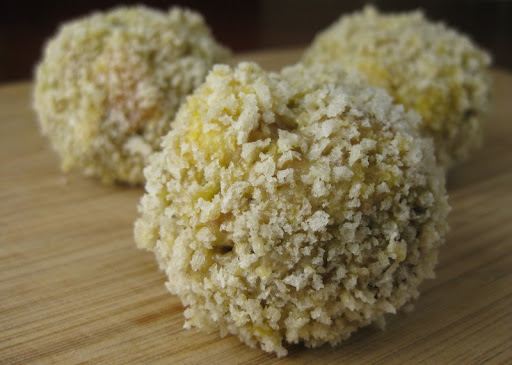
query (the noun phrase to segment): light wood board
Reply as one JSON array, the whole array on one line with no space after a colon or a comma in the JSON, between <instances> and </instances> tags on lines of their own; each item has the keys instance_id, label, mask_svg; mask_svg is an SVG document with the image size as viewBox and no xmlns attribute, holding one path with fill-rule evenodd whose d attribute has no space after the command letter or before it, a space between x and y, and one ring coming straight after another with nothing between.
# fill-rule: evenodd
<instances>
[{"instance_id":1,"label":"light wood board","mask_svg":"<svg viewBox=\"0 0 512 365\"><path fill-rule=\"evenodd\" d=\"M512 356L512 77L509 72L493 70L495 111L487 126L486 144L472 159L449 173L448 188L453 209L449 217L451 231L441 253L436 279L424 283L414 311L391 318L385 331L370 326L359 331L336 349L328 345L314 350L293 345L287 358L279 360L273 355L245 346L233 335L221 339L217 333L207 334L183 328L182 307L178 298L164 289L165 276L158 269L151 253L135 249L132 232L138 201L143 192L142 188L103 185L78 173L62 174L58 167L58 160L45 139L40 136L30 104L31 83L0 85L0 364L51 363L124 363L264 364L279 361L286 363L433 363L510 363ZM237 59L257 60L266 68L277 69L298 59L301 50L282 50L245 54Z\"/></svg>"}]
</instances>

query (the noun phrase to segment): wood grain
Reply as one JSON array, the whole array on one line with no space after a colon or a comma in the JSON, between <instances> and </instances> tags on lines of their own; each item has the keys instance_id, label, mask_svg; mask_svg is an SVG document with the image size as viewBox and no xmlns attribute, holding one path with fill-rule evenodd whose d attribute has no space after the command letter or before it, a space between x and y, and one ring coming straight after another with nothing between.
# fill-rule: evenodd
<instances>
[{"instance_id":1,"label":"wood grain","mask_svg":"<svg viewBox=\"0 0 512 365\"><path fill-rule=\"evenodd\" d=\"M39 133L30 105L31 83L0 86L0 364L50 363L210 363L266 364L278 361L274 356L243 345L233 335L221 339L217 333L206 334L183 329L182 307L177 297L169 294L164 287L165 276L159 270L151 254L136 249L132 238L132 227L142 189L119 186L106 186L75 173L64 175L59 171L57 158ZM495 69L495 111L487 126L486 144L472 160L450 172L448 186L452 210L449 219L452 228L446 244L442 249L436 279L425 283L414 311L390 318L386 331L371 327L360 330L350 339L336 348L325 346L313 350L294 345L284 363L462 363L510 363L512 355L512 144L509 140L512 135L512 74ZM275 69L297 60L301 50L285 50L242 55L236 59L256 59L266 68Z\"/></svg>"}]
</instances>

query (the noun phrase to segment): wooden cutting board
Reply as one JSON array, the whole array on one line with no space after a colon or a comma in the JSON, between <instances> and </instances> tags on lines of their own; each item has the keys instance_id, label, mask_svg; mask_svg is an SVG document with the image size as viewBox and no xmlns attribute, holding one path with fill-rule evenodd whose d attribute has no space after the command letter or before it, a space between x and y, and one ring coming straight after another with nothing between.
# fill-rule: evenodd
<instances>
[{"instance_id":1,"label":"wooden cutting board","mask_svg":"<svg viewBox=\"0 0 512 365\"><path fill-rule=\"evenodd\" d=\"M0 364L57 363L139 363L250 364L278 362L275 356L243 345L233 335L221 339L217 333L207 334L183 328L182 307L178 298L164 289L165 276L158 269L151 253L135 249L132 233L137 204L144 189L119 186L106 186L76 173L65 175L59 171L58 160L45 139L40 136L30 105L31 83L3 85L0 89ZM511 363L512 353L512 74L494 69L495 111L487 126L486 144L473 159L449 173L448 188L453 209L449 218L451 233L441 251L437 279L426 282L413 312L400 314L389 319L385 332L372 326L361 330L335 349L328 345L313 350L294 345L284 363L433 363ZM280 50L241 55L236 59L257 60L266 68L277 69L298 59L301 50Z\"/></svg>"}]
</instances>

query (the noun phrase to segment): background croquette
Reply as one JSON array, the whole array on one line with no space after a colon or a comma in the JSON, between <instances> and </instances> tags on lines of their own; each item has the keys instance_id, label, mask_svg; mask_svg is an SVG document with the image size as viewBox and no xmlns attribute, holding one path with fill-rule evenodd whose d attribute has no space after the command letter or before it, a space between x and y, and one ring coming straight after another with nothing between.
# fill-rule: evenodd
<instances>
[{"instance_id":1,"label":"background croquette","mask_svg":"<svg viewBox=\"0 0 512 365\"><path fill-rule=\"evenodd\" d=\"M442 165L449 167L467 158L471 152L481 143L482 125L488 107L490 88L488 70L490 56L473 44L467 37L440 23L429 22L420 11L404 13L381 14L374 7L366 7L363 11L344 16L316 37L314 41L304 54L303 61L308 64L337 62L343 64L345 68L358 70L369 84L385 88L394 97L396 102L419 113L423 118L421 125L422 134L434 137L437 157Z\"/></svg>"},{"instance_id":2,"label":"background croquette","mask_svg":"<svg viewBox=\"0 0 512 365\"><path fill-rule=\"evenodd\" d=\"M140 6L116 9L108 12L93 14L65 24L60 29L55 37L49 41L45 49L43 58L36 71L35 106L43 133L48 136L61 158L63 169L79 168L87 175L99 176L104 182L120 181L135 184L144 182L142 170L149 155L160 146L161 136L166 134L181 102L202 82L214 63L224 60L228 54L227 50L216 43L201 16L193 11L174 8L167 12L161 12Z\"/></svg>"}]
</instances>

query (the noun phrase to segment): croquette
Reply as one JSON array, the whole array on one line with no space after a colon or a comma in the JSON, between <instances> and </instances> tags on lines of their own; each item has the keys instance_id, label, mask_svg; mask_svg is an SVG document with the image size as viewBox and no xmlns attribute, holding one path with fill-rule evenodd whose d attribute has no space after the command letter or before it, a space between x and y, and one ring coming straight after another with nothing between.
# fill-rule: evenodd
<instances>
[{"instance_id":1,"label":"croquette","mask_svg":"<svg viewBox=\"0 0 512 365\"><path fill-rule=\"evenodd\" d=\"M34 99L35 107L43 134L49 137L53 146L60 156L63 170L74 168L81 170L87 175L99 177L105 182L122 182L132 184L144 183L142 171L150 154L159 148L161 137L168 132L180 104L204 79L214 63L227 59L228 51L216 43L202 17L193 11L177 8L164 12L140 6L118 8L107 12L99 12L64 24L46 46L42 60L36 69Z\"/></svg>"},{"instance_id":2,"label":"croquette","mask_svg":"<svg viewBox=\"0 0 512 365\"><path fill-rule=\"evenodd\" d=\"M439 247L444 240L448 210L444 171L436 162L432 140L418 134L419 115L392 103L392 97L382 89L367 86L356 73L345 73L341 68L317 64L309 67L300 64L283 69L280 73L267 73L254 63L241 63L234 68L224 65L216 65L201 86L187 99L178 112L173 128L163 140L161 151L153 154L145 170L146 192L139 205L140 216L135 224L135 237L138 247L154 252L160 267L168 276L167 289L179 297L185 307L185 327L219 331L222 336L231 333L247 344L281 356L287 355L287 344L302 343L309 347L339 343L358 328L381 320L418 296L418 286L424 279L433 277Z\"/></svg>"},{"instance_id":3,"label":"croquette","mask_svg":"<svg viewBox=\"0 0 512 365\"><path fill-rule=\"evenodd\" d=\"M490 82L488 71L490 56L474 44L469 38L442 24L429 21L420 11L384 14L370 6L359 12L344 16L318 35L302 57L306 64L337 62L343 64L347 70L355 69L372 85L385 88L394 98L396 102L419 113L423 119L420 127L423 134L434 138L437 157L440 163L448 169L466 159L482 142L482 124L485 120L489 104Z\"/></svg>"}]
</instances>

